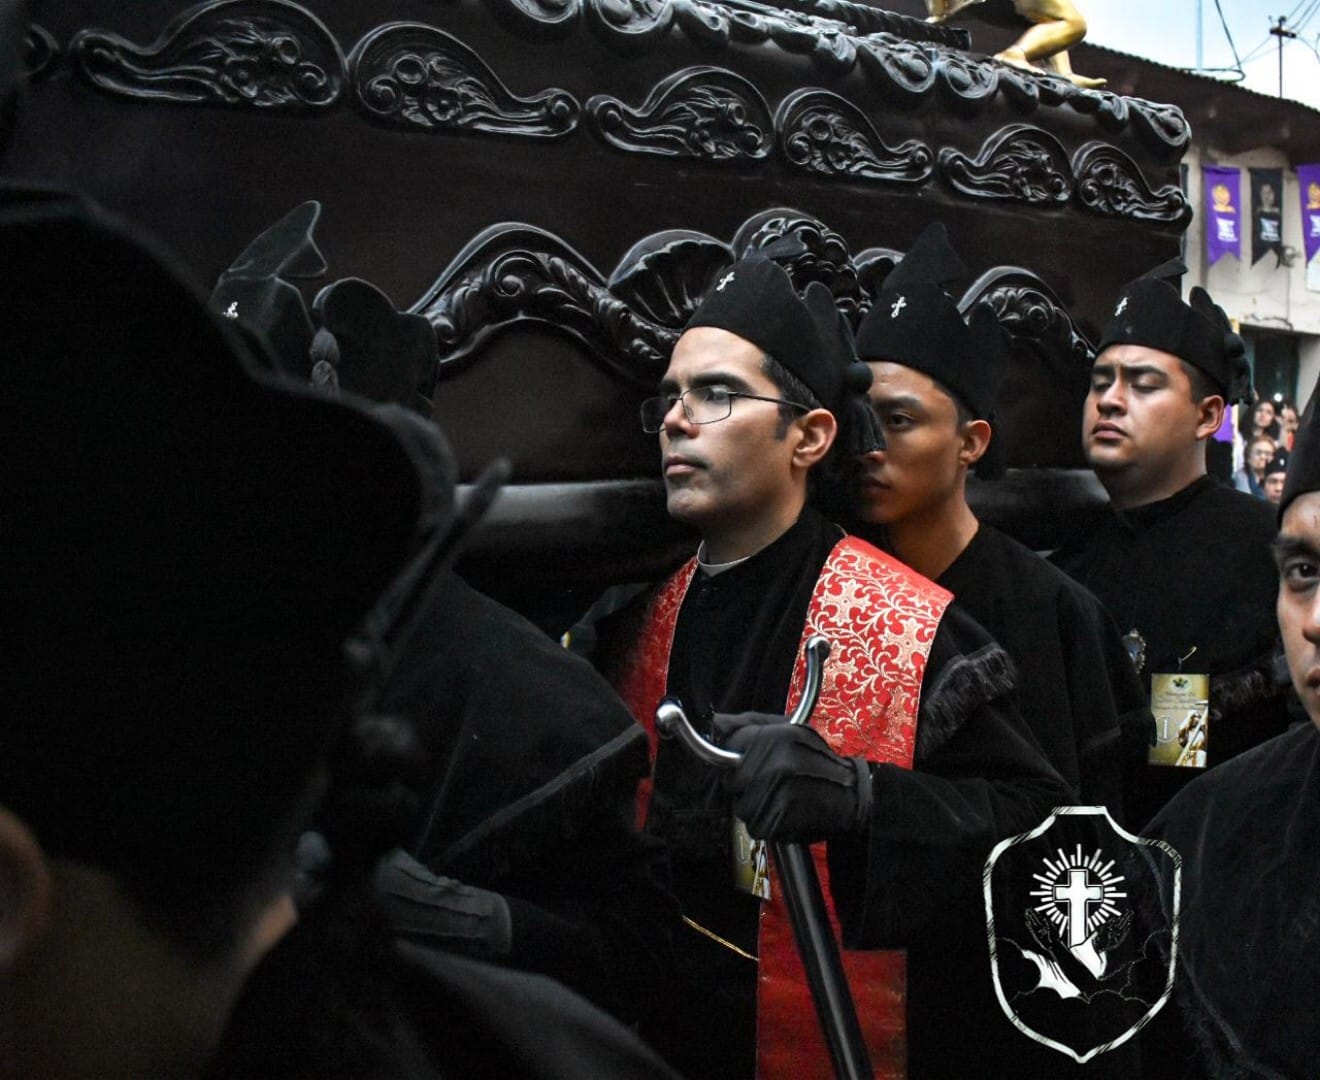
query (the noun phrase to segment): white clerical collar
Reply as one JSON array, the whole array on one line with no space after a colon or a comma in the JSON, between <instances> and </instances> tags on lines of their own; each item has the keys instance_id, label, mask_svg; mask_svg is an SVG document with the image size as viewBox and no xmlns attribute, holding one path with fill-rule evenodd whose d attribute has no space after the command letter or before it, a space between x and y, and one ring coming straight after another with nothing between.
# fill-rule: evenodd
<instances>
[{"instance_id":1,"label":"white clerical collar","mask_svg":"<svg viewBox=\"0 0 1320 1080\"><path fill-rule=\"evenodd\" d=\"M721 574L746 561L750 556L746 556L722 563L710 563L705 560L706 550L705 542L701 541L697 553L698 567L705 576L712 577Z\"/></svg>"}]
</instances>

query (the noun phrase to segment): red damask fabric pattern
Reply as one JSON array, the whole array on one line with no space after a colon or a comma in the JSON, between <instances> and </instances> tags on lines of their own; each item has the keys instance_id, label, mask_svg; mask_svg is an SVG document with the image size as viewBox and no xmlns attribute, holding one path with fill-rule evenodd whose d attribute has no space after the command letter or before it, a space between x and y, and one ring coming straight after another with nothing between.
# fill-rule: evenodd
<instances>
[{"instance_id":1,"label":"red damask fabric pattern","mask_svg":"<svg viewBox=\"0 0 1320 1080\"><path fill-rule=\"evenodd\" d=\"M679 612L698 565L695 556L676 571L653 596L641 621L640 630L620 671L611 677L616 690L635 718L646 731L650 746L650 758L653 768L656 757L658 735L655 724L655 709L666 694L669 660ZM653 781L649 776L639 784L637 798L637 828L644 825L652 791Z\"/></svg>"},{"instance_id":2,"label":"red damask fabric pattern","mask_svg":"<svg viewBox=\"0 0 1320 1080\"><path fill-rule=\"evenodd\" d=\"M952 598L950 593L862 540L849 536L835 546L818 579L804 627L803 643L814 634L824 634L832 648L824 670L821 696L811 722L838 753L911 767L916 724L926 660L943 612ZM805 658L800 651L790 686L789 702L797 702L805 682Z\"/></svg>"},{"instance_id":3,"label":"red damask fabric pattern","mask_svg":"<svg viewBox=\"0 0 1320 1080\"><path fill-rule=\"evenodd\" d=\"M922 681L929 650L951 594L861 540L847 536L834 547L816 582L801 641L821 633L832 643L812 724L838 753L911 768ZM816 1019L776 872L771 868L772 897L760 912L758 992L758 1077L799 1080L834 1077L829 1055ZM631 650L613 680L617 691L649 735L654 762L656 739L654 710L666 693L669 661L678 615L698 564L693 558L662 585L647 607ZM844 952L844 962L876 1076L897 1078L905 1076L905 961L900 952ZM837 937L838 925L829 888L825 844L816 844L812 851ZM805 682L805 661L801 651L790 683L789 702L797 702ZM639 823L644 821L652 788L648 780L639 791Z\"/></svg>"},{"instance_id":4,"label":"red damask fabric pattern","mask_svg":"<svg viewBox=\"0 0 1320 1080\"><path fill-rule=\"evenodd\" d=\"M808 611L801 643L820 633L832 644L823 672L821 694L810 721L837 753L911 768L922 681L931 644L952 594L856 537L845 537L832 551L818 579ZM758 982L758 1077L830 1080L834 1075L831 1060L806 989L806 977L793 937L777 873L771 868L771 901L762 908ZM898 1080L906 1075L906 964L902 951L844 951L843 962L875 1076ZM837 939L840 933L830 888L825 843L811 848ZM799 701L805 681L805 656L800 649L789 691L789 704Z\"/></svg>"}]
</instances>

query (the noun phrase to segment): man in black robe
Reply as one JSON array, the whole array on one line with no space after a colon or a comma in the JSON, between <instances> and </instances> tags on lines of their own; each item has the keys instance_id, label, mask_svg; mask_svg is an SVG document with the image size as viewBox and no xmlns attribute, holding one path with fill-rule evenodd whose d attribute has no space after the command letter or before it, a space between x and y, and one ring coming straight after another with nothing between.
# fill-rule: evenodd
<instances>
[{"instance_id":1,"label":"man in black robe","mask_svg":"<svg viewBox=\"0 0 1320 1080\"><path fill-rule=\"evenodd\" d=\"M976 517L966 500L967 477L990 449L995 396L1004 366L1002 333L991 309L982 305L967 324L943 286L966 272L949 243L942 223L929 226L887 280L858 332L858 351L874 375L869 395L884 430L886 447L860 460L855 511L862 522L880 526L882 546L954 594L960 604L1005 648L1017 668L1020 710L1053 765L1087 805L1104 805L1122 823L1121 752L1123 730L1144 750L1152 722L1142 690L1111 619L1093 595L1030 550Z\"/></svg>"},{"instance_id":2,"label":"man in black robe","mask_svg":"<svg viewBox=\"0 0 1320 1080\"><path fill-rule=\"evenodd\" d=\"M406 940L554 976L631 1024L647 1009L655 980L665 965L674 914L662 844L641 834L634 822L636 786L649 772L645 735L599 673L514 612L477 591L451 570L432 588L382 691L381 708L412 723L428 762L417 778L420 806L405 848L395 853L377 876L380 895L395 930ZM209 306L267 344L278 369L336 393L347 390L371 396L426 441L428 424L404 411L431 407L419 389L433 382L438 360L436 337L424 318L402 311L366 282L351 277L321 291L311 314L291 278L323 273L326 265L313 237L321 206L311 201L294 209L252 241L216 285ZM322 873L332 855L316 837L300 848L310 880ZM311 363L312 355L332 358L328 373Z\"/></svg>"},{"instance_id":3,"label":"man in black robe","mask_svg":"<svg viewBox=\"0 0 1320 1080\"><path fill-rule=\"evenodd\" d=\"M758 983L767 980L762 898L735 887L731 872L731 807L753 837L828 841L829 883L847 947L909 949L908 1016L911 1075L929 1075L960 1016L947 1005L947 982L930 958L985 947L980 868L996 839L1034 825L1069 792L1017 716L1009 664L1003 652L943 591L831 524L807 503L808 477L823 466L837 435L849 454L866 449L873 418L863 396L867 378L827 289L811 286L804 306L783 271L766 259L750 258L724 273L679 340L657 397L642 407L645 430L659 433L669 512L703 534L697 558L660 588L599 626L605 666L643 723L664 694L679 698L699 729L745 754L741 765L726 775L693 759L676 742L659 742L646 828L668 840L685 924L678 951L677 1007L661 1018L656 1043L687 1076L729 1077L814 1075L829 1065L801 1044L778 1057L763 1047L783 1034L758 1011ZM829 738L781 723L806 627L828 621L818 602L834 581L853 601L834 607L835 648L816 720ZM882 746L903 725L915 737L904 766ZM799 998L800 1024L811 1007ZM867 1028L871 1005L858 1008Z\"/></svg>"},{"instance_id":4,"label":"man in black robe","mask_svg":"<svg viewBox=\"0 0 1320 1080\"><path fill-rule=\"evenodd\" d=\"M1200 725L1211 767L1282 731L1286 723L1284 697L1272 678L1276 629L1272 606L1276 574L1267 551L1275 527L1270 505L1221 484L1206 472L1206 443L1221 425L1226 404L1251 400L1250 377L1243 343L1203 289L1193 289L1189 305L1163 277L1185 270L1176 260L1125 287L1101 340L1084 409L1082 438L1087 459L1109 494L1109 502L1073 541L1054 554L1053 561L1097 595L1117 623L1139 672L1149 683L1158 739L1149 764L1134 769L1124 795L1129 822L1138 829L1198 772L1172 762L1200 760L1188 750L1186 720L1205 709L1203 701L1179 700L1176 689L1208 686L1208 731Z\"/></svg>"},{"instance_id":5,"label":"man in black robe","mask_svg":"<svg viewBox=\"0 0 1320 1080\"><path fill-rule=\"evenodd\" d=\"M1314 1074L1320 1038L1320 984L1314 966L1320 950L1320 845L1320 577L1320 417L1314 397L1299 431L1279 514L1280 528L1272 549L1278 569L1277 616L1289 677L1306 717L1292 729L1242 754L1189 785L1152 821L1147 835L1169 842L1183 857L1175 992L1169 1010L1183 1025L1162 1024L1158 1044L1147 1056L1162 1053L1162 1075L1303 1077Z\"/></svg>"},{"instance_id":6,"label":"man in black robe","mask_svg":"<svg viewBox=\"0 0 1320 1080\"><path fill-rule=\"evenodd\" d=\"M158 248L75 195L0 187L0 318L5 391L0 400L3 577L0 628L8 655L0 748L0 1078L198 1076L241 995L265 979L266 961L289 943L293 841L323 794L326 775L379 779L379 757L350 754L416 604L448 550L456 520L452 463L433 427L424 431L256 373L253 356ZM379 1061L433 1067L356 1072L340 1061L310 1072L282 1073L266 1058L238 1075L667 1075L663 1065L616 1022L556 984L471 962L424 955L385 936L370 938L371 963L353 968L352 984L381 1020L368 1049ZM343 1047L344 1030L278 1028L280 1047ZM327 989L305 977L318 957L300 957L281 1000L303 1002ZM356 919L321 938L336 948L362 934ZM544 1035L528 1037L525 1008L539 1008ZM341 818L371 820L373 806L360 800ZM401 785L384 776L381 805L391 807ZM292 929L295 936L324 922L315 908Z\"/></svg>"}]
</instances>

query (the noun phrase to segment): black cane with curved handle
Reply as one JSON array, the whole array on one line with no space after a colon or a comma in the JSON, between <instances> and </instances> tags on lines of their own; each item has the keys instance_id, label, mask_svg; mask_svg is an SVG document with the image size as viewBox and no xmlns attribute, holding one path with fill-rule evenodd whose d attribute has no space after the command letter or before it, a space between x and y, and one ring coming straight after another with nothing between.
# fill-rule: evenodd
<instances>
[{"instance_id":1,"label":"black cane with curved handle","mask_svg":"<svg viewBox=\"0 0 1320 1080\"><path fill-rule=\"evenodd\" d=\"M873 1075L838 946L832 931L814 862L808 845L777 843L772 845L797 946L821 1027L829 1048L836 1076L842 1080L863 1080ZM675 736L697 758L718 768L731 768L741 762L742 754L712 744L693 728L677 699L665 699L656 710L656 727L662 734ZM824 662L831 650L826 638L814 634L805 645L807 668L803 694L788 723L806 725L817 702L821 687Z\"/></svg>"}]
</instances>

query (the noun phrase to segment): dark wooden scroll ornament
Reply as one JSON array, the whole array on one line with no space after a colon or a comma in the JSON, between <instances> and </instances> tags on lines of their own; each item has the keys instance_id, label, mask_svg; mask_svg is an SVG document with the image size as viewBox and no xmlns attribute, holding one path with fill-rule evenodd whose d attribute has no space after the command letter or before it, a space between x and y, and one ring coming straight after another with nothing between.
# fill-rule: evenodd
<instances>
[{"instance_id":1,"label":"dark wooden scroll ornament","mask_svg":"<svg viewBox=\"0 0 1320 1080\"><path fill-rule=\"evenodd\" d=\"M1049 547L1066 509L1096 498L1078 472L1077 426L1089 346L1119 285L1173 254L1189 214L1176 174L1191 133L1181 111L1009 67L970 51L968 33L849 0L387 0L210 0L204 2L72 0L43 6L27 45L28 96L4 163L10 174L73 186L151 227L210 283L270 221L312 198L324 205L320 239L335 273L360 280L328 295L317 320L354 312L317 354L325 381L427 407L448 431L465 479L498 455L510 457L515 471L465 564L478 583L526 610L578 604L607 583L659 575L692 541L665 517L654 444L634 421L685 322L716 275L734 259L791 232L806 248L789 268L798 286L822 280L855 326L902 251L929 220L944 220L975 273L963 289L992 303L1015 344L996 434L1005 441L1009 476L999 486L973 485L973 503L1020 538ZM424 320L436 339L431 371L412 364L373 374L348 325L371 314Z\"/></svg>"}]
</instances>

